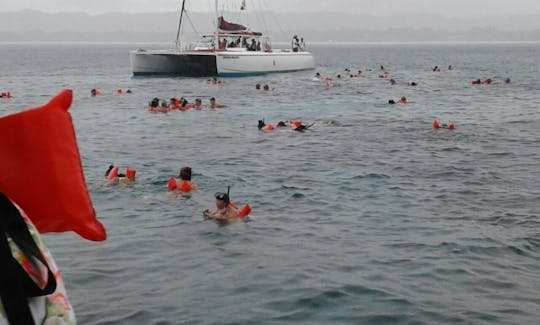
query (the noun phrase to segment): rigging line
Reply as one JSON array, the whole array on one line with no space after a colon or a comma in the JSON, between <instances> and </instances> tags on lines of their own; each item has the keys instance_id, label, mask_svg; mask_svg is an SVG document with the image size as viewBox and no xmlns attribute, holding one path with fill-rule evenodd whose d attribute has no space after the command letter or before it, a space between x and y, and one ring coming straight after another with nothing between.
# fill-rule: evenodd
<instances>
[{"instance_id":1,"label":"rigging line","mask_svg":"<svg viewBox=\"0 0 540 325\"><path fill-rule=\"evenodd\" d=\"M281 25L276 17L276 16L270 9L266 1L267 0L261 0L262 2L266 7L266 8L269 12L269 13L276 23L281 34L285 36L287 35L283 29Z\"/></svg>"},{"instance_id":2,"label":"rigging line","mask_svg":"<svg viewBox=\"0 0 540 325\"><path fill-rule=\"evenodd\" d=\"M189 14L186 12L185 14L187 19L191 26L193 30L197 35L199 37L201 37L201 35L198 31L193 23L193 22Z\"/></svg>"},{"instance_id":3,"label":"rigging line","mask_svg":"<svg viewBox=\"0 0 540 325\"><path fill-rule=\"evenodd\" d=\"M258 1L259 9L260 14L262 18L262 26L266 35L269 35L269 30L267 26L266 21L264 17L263 9L261 3L261 1Z\"/></svg>"}]
</instances>

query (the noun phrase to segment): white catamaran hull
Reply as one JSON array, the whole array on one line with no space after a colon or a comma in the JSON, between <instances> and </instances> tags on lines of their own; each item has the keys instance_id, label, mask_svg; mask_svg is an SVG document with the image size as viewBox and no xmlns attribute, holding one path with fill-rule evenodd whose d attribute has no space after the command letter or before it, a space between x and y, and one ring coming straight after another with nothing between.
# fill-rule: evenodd
<instances>
[{"instance_id":1,"label":"white catamaran hull","mask_svg":"<svg viewBox=\"0 0 540 325\"><path fill-rule=\"evenodd\" d=\"M184 52L173 50L138 50L130 52L130 56L132 71L135 76L142 75L168 75L191 76L212 76L217 75L217 67L215 54L210 52Z\"/></svg>"},{"instance_id":2,"label":"white catamaran hull","mask_svg":"<svg viewBox=\"0 0 540 325\"><path fill-rule=\"evenodd\" d=\"M307 52L287 52L283 51L265 52L232 52L227 51L223 52L217 52L217 62L218 74L221 76L231 76L254 75L276 72L288 72L312 69L314 68L314 60L312 55Z\"/></svg>"},{"instance_id":3,"label":"white catamaran hull","mask_svg":"<svg viewBox=\"0 0 540 325\"><path fill-rule=\"evenodd\" d=\"M188 51L184 52L178 51L144 51L138 50L130 52L130 58L134 75L154 75L158 74L186 76L237 76L260 75L275 72L290 72L310 69L314 69L314 58L309 52L291 52L277 50L270 52L232 51Z\"/></svg>"}]
</instances>

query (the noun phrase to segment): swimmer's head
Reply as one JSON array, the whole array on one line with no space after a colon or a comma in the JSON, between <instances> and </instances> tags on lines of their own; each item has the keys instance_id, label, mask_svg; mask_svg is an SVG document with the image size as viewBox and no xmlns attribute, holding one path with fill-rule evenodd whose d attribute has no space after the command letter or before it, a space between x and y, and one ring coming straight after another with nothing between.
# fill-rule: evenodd
<instances>
[{"instance_id":1,"label":"swimmer's head","mask_svg":"<svg viewBox=\"0 0 540 325\"><path fill-rule=\"evenodd\" d=\"M225 203L225 204L229 204L230 203L230 199L228 194L227 193L217 192L215 195L216 201L221 201Z\"/></svg>"},{"instance_id":2,"label":"swimmer's head","mask_svg":"<svg viewBox=\"0 0 540 325\"><path fill-rule=\"evenodd\" d=\"M388 102L388 104L395 104L395 101L392 99L391 98Z\"/></svg>"},{"instance_id":3,"label":"swimmer's head","mask_svg":"<svg viewBox=\"0 0 540 325\"><path fill-rule=\"evenodd\" d=\"M192 170L190 167L184 167L180 169L179 178L183 180L189 181L191 180L191 176Z\"/></svg>"}]
</instances>

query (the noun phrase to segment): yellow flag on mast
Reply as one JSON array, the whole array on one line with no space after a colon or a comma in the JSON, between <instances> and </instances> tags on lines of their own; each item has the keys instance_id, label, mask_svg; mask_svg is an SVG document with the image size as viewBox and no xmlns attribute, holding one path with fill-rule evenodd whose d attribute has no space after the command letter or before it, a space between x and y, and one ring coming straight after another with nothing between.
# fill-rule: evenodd
<instances>
[{"instance_id":1,"label":"yellow flag on mast","mask_svg":"<svg viewBox=\"0 0 540 325\"><path fill-rule=\"evenodd\" d=\"M240 10L246 10L246 5L245 0L242 0L242 1L241 5Z\"/></svg>"}]
</instances>

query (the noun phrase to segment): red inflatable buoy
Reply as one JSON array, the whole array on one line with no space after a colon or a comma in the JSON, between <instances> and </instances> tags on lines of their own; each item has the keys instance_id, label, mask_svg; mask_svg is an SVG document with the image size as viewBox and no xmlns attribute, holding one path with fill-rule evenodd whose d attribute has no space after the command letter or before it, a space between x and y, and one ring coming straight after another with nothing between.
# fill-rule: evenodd
<instances>
[{"instance_id":1,"label":"red inflatable buoy","mask_svg":"<svg viewBox=\"0 0 540 325\"><path fill-rule=\"evenodd\" d=\"M446 124L445 123L441 124L438 120L434 120L433 125L433 127L437 129L442 128L448 129L451 130L455 129L455 127L454 123L450 123Z\"/></svg>"},{"instance_id":2,"label":"red inflatable buoy","mask_svg":"<svg viewBox=\"0 0 540 325\"><path fill-rule=\"evenodd\" d=\"M247 216L251 212L251 208L249 204L245 204L241 210L239 211L238 216L239 218L243 218Z\"/></svg>"},{"instance_id":3,"label":"red inflatable buoy","mask_svg":"<svg viewBox=\"0 0 540 325\"><path fill-rule=\"evenodd\" d=\"M173 190L176 189L177 185L176 180L175 178L171 177L168 182L167 186L169 190Z\"/></svg>"}]
</instances>

